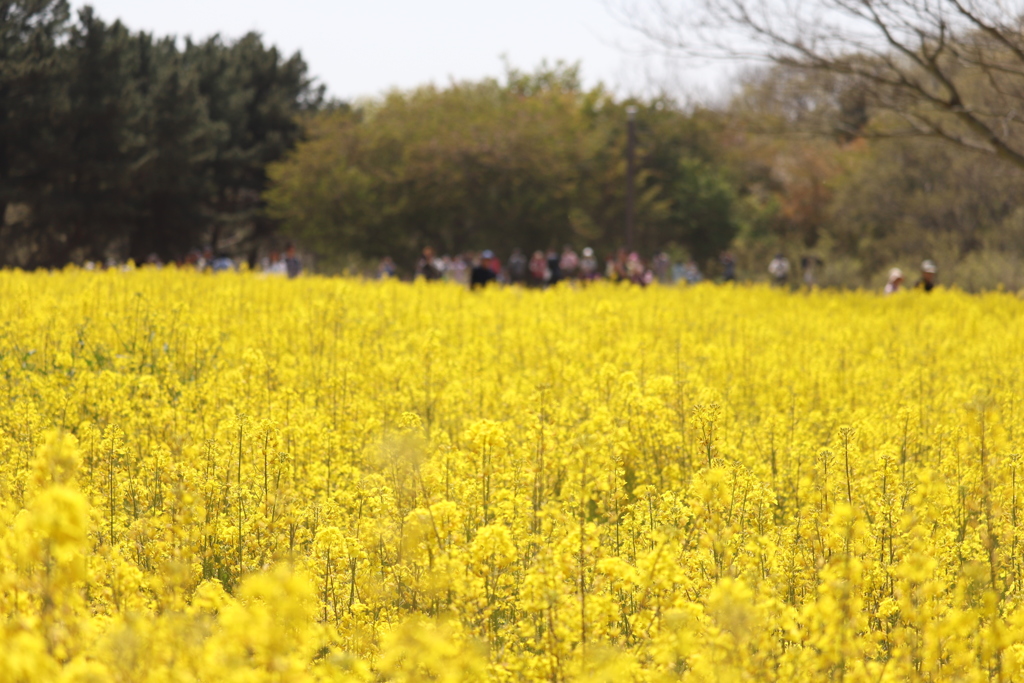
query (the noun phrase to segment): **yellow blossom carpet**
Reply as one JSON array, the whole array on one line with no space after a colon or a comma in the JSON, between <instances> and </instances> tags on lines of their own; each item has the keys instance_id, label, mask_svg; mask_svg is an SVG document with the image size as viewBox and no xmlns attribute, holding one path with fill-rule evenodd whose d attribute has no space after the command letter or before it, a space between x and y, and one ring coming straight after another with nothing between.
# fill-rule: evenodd
<instances>
[{"instance_id":1,"label":"yellow blossom carpet","mask_svg":"<svg viewBox=\"0 0 1024 683\"><path fill-rule=\"evenodd\" d=\"M560 287L547 291L311 278L294 280L145 269L129 272L0 273L0 681L789 681L1024 680L1024 469L1024 303L1011 294L786 292L760 287Z\"/></svg>"}]
</instances>

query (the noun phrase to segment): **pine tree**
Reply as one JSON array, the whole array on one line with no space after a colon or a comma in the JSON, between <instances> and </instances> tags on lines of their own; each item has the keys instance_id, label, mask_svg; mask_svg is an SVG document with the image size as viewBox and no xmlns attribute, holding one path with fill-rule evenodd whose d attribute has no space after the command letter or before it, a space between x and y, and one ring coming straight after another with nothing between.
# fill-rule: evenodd
<instances>
[{"instance_id":1,"label":"pine tree","mask_svg":"<svg viewBox=\"0 0 1024 683\"><path fill-rule=\"evenodd\" d=\"M8 261L29 251L34 236L30 210L39 205L48 188L48 163L55 153L56 113L60 111L63 81L59 59L59 42L66 33L69 12L66 0L0 0L0 238L5 248L0 260ZM21 211L8 211L16 206Z\"/></svg>"}]
</instances>

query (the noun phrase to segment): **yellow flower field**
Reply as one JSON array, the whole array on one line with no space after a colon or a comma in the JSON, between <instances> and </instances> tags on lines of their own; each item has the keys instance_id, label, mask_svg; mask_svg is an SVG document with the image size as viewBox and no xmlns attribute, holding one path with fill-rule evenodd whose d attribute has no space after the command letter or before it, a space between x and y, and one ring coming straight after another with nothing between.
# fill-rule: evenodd
<instances>
[{"instance_id":1,"label":"yellow flower field","mask_svg":"<svg viewBox=\"0 0 1024 683\"><path fill-rule=\"evenodd\" d=\"M288 281L247 274L213 276L172 270L123 272L0 273L0 598L0 681L789 681L1024 680L1024 303L1012 295L789 293L757 287L491 289L471 293L455 286L311 278Z\"/></svg>"}]
</instances>

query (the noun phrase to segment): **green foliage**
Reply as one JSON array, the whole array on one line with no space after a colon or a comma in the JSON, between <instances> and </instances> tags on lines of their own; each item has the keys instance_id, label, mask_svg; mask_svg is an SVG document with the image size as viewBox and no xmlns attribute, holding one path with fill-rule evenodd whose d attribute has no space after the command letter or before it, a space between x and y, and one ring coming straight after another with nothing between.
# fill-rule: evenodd
<instances>
[{"instance_id":1,"label":"green foliage","mask_svg":"<svg viewBox=\"0 0 1024 683\"><path fill-rule=\"evenodd\" d=\"M331 114L314 121L310 138L291 159L271 169L276 185L268 195L276 213L294 233L326 253L339 250L377 256L392 252L409 258L426 242L448 251L470 248L511 248L518 243L546 247L572 239L569 213L577 206L579 181L576 163L588 154L585 138L574 133L585 125L574 93L555 88L535 90L533 95L522 95L491 81L474 84L460 84L443 91L430 87L407 93L394 93L358 114ZM523 91L534 88L520 84Z\"/></svg>"},{"instance_id":2,"label":"green foliage","mask_svg":"<svg viewBox=\"0 0 1024 683\"><path fill-rule=\"evenodd\" d=\"M132 33L118 22L108 26L87 6L72 24L66 3L40 0L0 0L0 220L4 263L27 266L51 266L108 256L143 260L151 253L175 259L201 244L233 244L236 252L251 247L273 230L261 200L267 163L283 156L301 136L300 114L319 105L323 91L312 86L300 55L285 58L253 33L227 45L218 38L179 49L174 40Z\"/></svg>"},{"instance_id":3,"label":"green foliage","mask_svg":"<svg viewBox=\"0 0 1024 683\"><path fill-rule=\"evenodd\" d=\"M0 0L0 257L0 264L36 267L112 257L145 260L152 252L170 260L206 244L255 260L256 250L281 228L326 265L341 269L389 255L408 268L427 244L442 252L594 246L604 254L625 245L627 106L636 107L635 248L647 257L662 249L694 258L713 276L722 250L733 249L741 278L764 279L769 258L781 250L796 267L804 256L823 260L817 283L880 287L890 266L914 273L925 257L939 262L939 281L973 288L1024 286L1024 205L1018 197L1022 171L1010 160L937 139L944 135L905 136L908 117L972 139L954 113L921 112L922 102L908 102L903 110L878 106L878 92L852 73L788 63L745 73L730 103L720 108L683 107L668 97L622 100L600 87L583 89L578 65L543 63L533 72L507 67L504 78L394 92L356 107L324 100L323 89L313 86L300 55L285 56L253 33L231 42L218 37L183 44L104 22L87 7L71 18L66 0ZM1019 88L1019 73L981 78L978 65L961 65L954 86L971 101L996 105ZM849 64L878 67L880 56L849 55ZM979 43L979 55L994 60L1003 48Z\"/></svg>"},{"instance_id":4,"label":"green foliage","mask_svg":"<svg viewBox=\"0 0 1024 683\"><path fill-rule=\"evenodd\" d=\"M795 264L805 254L825 260L817 282L824 285L882 287L890 267L902 267L912 284L923 259L938 261L940 282L973 289L1024 285L1018 274L1024 258L1021 239L1023 208L1017 194L1022 172L1011 163L931 137L891 136L901 125L890 113L870 112L862 108L863 97L856 82L831 73L777 66L748 74L726 113L734 130L723 156L739 191L738 214L741 230L737 246L748 276L763 277L770 255L782 249ZM974 89L990 87L981 82Z\"/></svg>"},{"instance_id":5,"label":"green foliage","mask_svg":"<svg viewBox=\"0 0 1024 683\"><path fill-rule=\"evenodd\" d=\"M65 47L61 54L60 68L67 82L60 112L61 122L55 132L58 143L48 170L54 185L35 202L34 215L37 223L52 227L46 233L50 243L41 246L53 261L68 261L73 250L84 249L90 259L101 257L105 245L117 238L131 221L131 206L123 200L130 191L131 165L138 150L133 134L136 99L132 81L132 42L128 31L118 23L108 27L87 7L81 11L78 23L71 27Z\"/></svg>"},{"instance_id":6,"label":"green foliage","mask_svg":"<svg viewBox=\"0 0 1024 683\"><path fill-rule=\"evenodd\" d=\"M210 170L216 143L224 137L223 129L210 120L206 101L199 89L199 77L168 39L150 46L147 39L138 39L139 48L152 53L157 58L140 62L143 67L138 88L142 104L136 124L142 148L133 167L133 201L136 219L129 228L127 253L139 263L151 253L162 253L164 257L179 258L206 237L204 228L208 225L210 195L216 186Z\"/></svg>"},{"instance_id":7,"label":"green foliage","mask_svg":"<svg viewBox=\"0 0 1024 683\"><path fill-rule=\"evenodd\" d=\"M964 152L930 140L893 140L880 142L849 155L846 172L836 180L836 193L830 209L828 232L836 250L859 260L865 278L890 266L908 262L913 266L925 257L938 259L949 267L968 259L976 262L978 252L990 250L1018 260L1024 255L1019 238L1019 216L1022 209L1017 190L1022 179L1020 171L979 154ZM978 285L977 275L972 275L964 286Z\"/></svg>"},{"instance_id":8,"label":"green foliage","mask_svg":"<svg viewBox=\"0 0 1024 683\"><path fill-rule=\"evenodd\" d=\"M452 253L468 249L557 248L566 243L620 247L624 230L626 116L624 105L600 88L582 91L576 67L560 64L528 74L510 69L504 83L492 80L392 93L357 112L324 113L311 122L309 139L284 161L270 166L273 188L266 194L273 213L289 232L327 257L353 252L369 258L391 254L409 264L425 244ZM710 137L695 118L660 100L644 105L637 119L639 171L636 175L638 243L647 252L677 241L706 256L716 252L735 234L731 217L732 194L714 165Z\"/></svg>"},{"instance_id":9,"label":"green foliage","mask_svg":"<svg viewBox=\"0 0 1024 683\"><path fill-rule=\"evenodd\" d=\"M215 246L225 238L236 238L239 230L248 231L247 237L257 241L271 234L272 225L263 210L261 195L267 185L266 166L292 149L302 136L301 113L319 106L323 98L323 87L314 87L308 76L306 64L298 53L286 59L273 47L265 47L257 34L251 33L232 44L226 44L217 36L199 44L187 43L183 60L195 71L199 89L210 119L221 131L208 151L210 158L209 169L214 189L209 206L212 218L211 243Z\"/></svg>"},{"instance_id":10,"label":"green foliage","mask_svg":"<svg viewBox=\"0 0 1024 683\"><path fill-rule=\"evenodd\" d=\"M679 228L679 242L689 245L691 256L699 262L707 262L729 247L736 234L733 212L736 194L721 173L699 161L684 158L680 160L667 192L672 201L671 219Z\"/></svg>"},{"instance_id":11,"label":"green foliage","mask_svg":"<svg viewBox=\"0 0 1024 683\"><path fill-rule=\"evenodd\" d=\"M24 211L10 211L16 202L24 201L25 196L39 193L46 185L46 172L55 142L54 136L58 123L55 111L63 83L59 62L58 41L63 35L69 14L66 0L0 0L0 227L3 241L9 251L31 240L31 228L24 219ZM10 226L4 218L15 213Z\"/></svg>"}]
</instances>

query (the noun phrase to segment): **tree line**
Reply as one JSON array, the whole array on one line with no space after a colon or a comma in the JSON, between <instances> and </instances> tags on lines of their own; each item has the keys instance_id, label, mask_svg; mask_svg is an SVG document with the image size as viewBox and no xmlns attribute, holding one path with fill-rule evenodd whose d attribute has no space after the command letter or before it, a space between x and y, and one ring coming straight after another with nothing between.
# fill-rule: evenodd
<instances>
[{"instance_id":1,"label":"tree line","mask_svg":"<svg viewBox=\"0 0 1024 683\"><path fill-rule=\"evenodd\" d=\"M507 254L516 247L531 250L591 245L610 248L623 246L627 190L626 107L636 107L635 248L649 254L667 247L683 248L700 260L710 259L726 248L738 229L733 214L734 192L719 163L714 122L699 114L686 114L665 97L643 101L618 99L600 87L587 90L581 87L578 65L543 65L531 74L510 68L504 78L395 92L356 109L326 113L312 119L307 137L291 156L270 166L272 186L267 195L272 215L305 244L323 253L355 253L367 258L390 256L410 265L424 245L445 253L490 249Z\"/></svg>"},{"instance_id":2,"label":"tree line","mask_svg":"<svg viewBox=\"0 0 1024 683\"><path fill-rule=\"evenodd\" d=\"M601 87L583 88L578 65L544 64L531 72L510 68L501 77L397 91L351 105L326 103L299 54L286 57L251 34L236 41L159 38L102 21L88 8L72 19L64 0L0 0L0 242L4 264L51 267L106 256L179 258L192 247L207 246L252 259L273 240L293 239L326 270L363 266L389 255L408 271L425 245L443 253L592 246L605 254L625 246L627 195L634 195L634 248L647 256L666 249L675 260L692 259L714 277L722 250L732 250L741 277L767 277L766 264L776 253L820 262L819 284L877 286L892 265L910 269L926 258L939 263L939 280L973 288L1024 285L1024 201L1017 192L1024 170L1014 150L1024 150L1015 108L1021 101L1024 43L998 16L972 13L970 4L951 5L961 19L948 25L929 23L928 8L910 3L907 15L888 11L909 0L888 0L874 24L892 43L839 44L843 25L822 24L829 52L814 53L793 37L816 26L801 24L790 35L777 25L751 24L750 31L777 47L767 65L748 70L714 105L684 102L668 96L624 97ZM634 112L636 171L630 175L626 157L630 111ZM733 25L767 16L750 9L764 0L743 0ZM869 13L872 5L857 0L829 5Z\"/></svg>"},{"instance_id":3,"label":"tree line","mask_svg":"<svg viewBox=\"0 0 1024 683\"><path fill-rule=\"evenodd\" d=\"M935 136L907 134L889 112L871 105L862 84L837 74L782 63L750 69L737 80L729 96L715 106L682 104L666 95L644 99L618 97L602 88L582 89L576 66L544 66L529 74L510 68L504 78L395 92L354 109L316 114L295 151L270 167L269 211L290 234L328 259L354 255L370 260L389 255L410 268L423 245L448 253L489 249L506 255L513 250L593 246L605 255L625 245L628 107L636 107L635 248L647 257L665 249L677 262L693 258L707 276L722 275L719 254L730 249L743 279L768 279L767 264L779 252L793 263L815 262L817 284L880 287L889 269L897 265L913 273L926 258L939 263L939 281L973 289L1024 284L1024 200L1017 191L1024 171L1003 157Z\"/></svg>"},{"instance_id":4,"label":"tree line","mask_svg":"<svg viewBox=\"0 0 1024 683\"><path fill-rule=\"evenodd\" d=\"M776 0L706 0L653 2L621 0L621 15L653 44L683 57L691 55L754 59L761 65L742 79L723 111L736 119L741 187L767 211L738 236L740 251L763 260L766 249L813 250L825 257L829 284L879 285L888 267L918 265L924 257L939 262L940 280L975 290L1000 285L1024 288L1024 207L1018 191L1024 171L1024 34L1020 7L992 0L817 0L801 3L781 3Z\"/></svg>"},{"instance_id":5,"label":"tree line","mask_svg":"<svg viewBox=\"0 0 1024 683\"><path fill-rule=\"evenodd\" d=\"M0 0L0 218L0 262L24 267L55 266L110 257L143 261L154 253L164 260L181 258L192 248L203 246L243 253L252 250L275 229L263 208L267 164L284 156L302 135L301 115L322 105L323 91L315 86L300 55L285 56L254 33L229 42L215 36L198 42L131 31L119 22L106 23L88 6L72 18L66 0Z\"/></svg>"}]
</instances>

